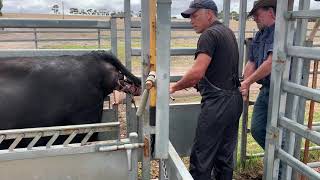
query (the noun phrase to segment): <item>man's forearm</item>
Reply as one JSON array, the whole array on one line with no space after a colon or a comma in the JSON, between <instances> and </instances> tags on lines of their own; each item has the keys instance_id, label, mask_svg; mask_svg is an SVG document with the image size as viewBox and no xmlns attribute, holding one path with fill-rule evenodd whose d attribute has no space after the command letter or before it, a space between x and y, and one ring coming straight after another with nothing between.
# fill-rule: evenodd
<instances>
[{"instance_id":1,"label":"man's forearm","mask_svg":"<svg viewBox=\"0 0 320 180\"><path fill-rule=\"evenodd\" d=\"M182 79L177 82L174 86L175 87L173 87L175 91L179 91L179 90L191 87L194 87L198 82L201 78L200 78L197 76L195 76L195 73L191 70L187 72L182 78Z\"/></svg>"},{"instance_id":2,"label":"man's forearm","mask_svg":"<svg viewBox=\"0 0 320 180\"><path fill-rule=\"evenodd\" d=\"M246 79L255 72L256 68L255 63L250 61L246 64L244 71L243 78Z\"/></svg>"},{"instance_id":3,"label":"man's forearm","mask_svg":"<svg viewBox=\"0 0 320 180\"><path fill-rule=\"evenodd\" d=\"M272 65L272 61L270 60L266 60L268 61L264 61L262 65L259 68L258 67L256 71L249 76L247 77L245 77L245 81L247 81L247 83L251 84L261 79L262 79L267 76L271 73Z\"/></svg>"}]
</instances>

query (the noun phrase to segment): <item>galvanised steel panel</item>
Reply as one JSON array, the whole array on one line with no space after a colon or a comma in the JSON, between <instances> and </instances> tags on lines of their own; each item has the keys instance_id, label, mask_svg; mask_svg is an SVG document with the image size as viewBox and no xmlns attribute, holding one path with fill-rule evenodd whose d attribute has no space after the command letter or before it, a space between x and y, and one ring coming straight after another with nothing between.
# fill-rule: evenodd
<instances>
[{"instance_id":1,"label":"galvanised steel panel","mask_svg":"<svg viewBox=\"0 0 320 180\"><path fill-rule=\"evenodd\" d=\"M46 157L31 159L16 160L8 161L4 161L0 162L0 179L3 180L73 180L98 180L105 179L120 180L124 180L128 179L128 164L126 151L121 151L105 152L81 154L73 155L67 155L51 157Z\"/></svg>"},{"instance_id":2,"label":"galvanised steel panel","mask_svg":"<svg viewBox=\"0 0 320 180\"><path fill-rule=\"evenodd\" d=\"M188 104L174 104L170 105L170 113L169 115L170 119L169 130L170 128L169 134L169 138L172 144L173 145L180 156L189 156L191 151L191 149L193 142L199 114L200 114L200 104L196 103L192 104Z\"/></svg>"}]
</instances>

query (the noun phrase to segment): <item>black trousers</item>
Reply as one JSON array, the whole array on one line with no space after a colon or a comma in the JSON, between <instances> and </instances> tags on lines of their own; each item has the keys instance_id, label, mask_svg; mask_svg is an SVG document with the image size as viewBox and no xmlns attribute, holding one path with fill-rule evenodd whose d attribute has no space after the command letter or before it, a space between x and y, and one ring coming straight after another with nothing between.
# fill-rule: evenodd
<instances>
[{"instance_id":1,"label":"black trousers","mask_svg":"<svg viewBox=\"0 0 320 180\"><path fill-rule=\"evenodd\" d=\"M239 119L242 112L242 98L239 92L225 94L212 99L208 99L201 104L201 112L199 116L195 139L190 158L190 172L195 180L208 180L212 179L219 180L232 180L233 172L233 153L236 145L238 134Z\"/></svg>"}]
</instances>

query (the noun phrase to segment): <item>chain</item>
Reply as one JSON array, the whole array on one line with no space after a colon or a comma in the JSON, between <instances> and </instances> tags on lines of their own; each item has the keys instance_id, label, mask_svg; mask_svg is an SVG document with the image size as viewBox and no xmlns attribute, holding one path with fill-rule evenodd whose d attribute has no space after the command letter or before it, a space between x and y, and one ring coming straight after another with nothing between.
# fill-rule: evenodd
<instances>
[{"instance_id":1,"label":"chain","mask_svg":"<svg viewBox=\"0 0 320 180\"><path fill-rule=\"evenodd\" d=\"M165 160L161 160L161 163L163 171L164 179L167 180L169 179L166 165L164 161Z\"/></svg>"}]
</instances>

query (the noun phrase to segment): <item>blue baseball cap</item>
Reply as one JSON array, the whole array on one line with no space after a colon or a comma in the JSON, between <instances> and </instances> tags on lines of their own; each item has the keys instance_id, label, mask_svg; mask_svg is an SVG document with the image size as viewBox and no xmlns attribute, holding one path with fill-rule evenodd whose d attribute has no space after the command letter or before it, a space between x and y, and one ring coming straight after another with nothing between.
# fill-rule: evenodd
<instances>
[{"instance_id":1,"label":"blue baseball cap","mask_svg":"<svg viewBox=\"0 0 320 180\"><path fill-rule=\"evenodd\" d=\"M217 15L218 9L214 1L212 0L194 0L190 2L189 9L188 9L181 13L182 17L186 18L190 18L191 14L195 13L197 10L202 9L208 9L213 10Z\"/></svg>"}]
</instances>

